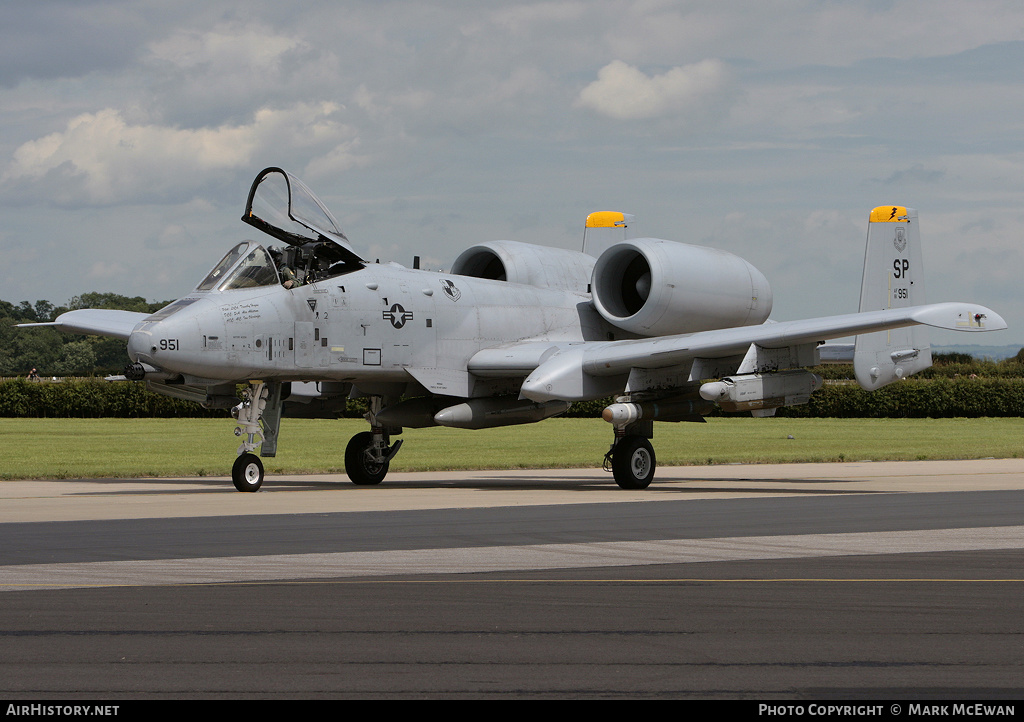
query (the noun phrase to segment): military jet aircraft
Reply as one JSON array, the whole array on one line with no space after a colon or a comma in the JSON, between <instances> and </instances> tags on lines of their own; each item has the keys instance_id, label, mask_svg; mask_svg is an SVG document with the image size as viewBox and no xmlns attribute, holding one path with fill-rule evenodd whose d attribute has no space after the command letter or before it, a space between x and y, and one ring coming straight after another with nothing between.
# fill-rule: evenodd
<instances>
[{"instance_id":1,"label":"military jet aircraft","mask_svg":"<svg viewBox=\"0 0 1024 722\"><path fill-rule=\"evenodd\" d=\"M275 456L282 415L335 417L349 397L367 398L369 430L354 435L346 447L345 466L352 483L380 484L401 444L401 429L438 425L471 429L535 422L563 413L572 402L616 396L602 414L615 433L605 461L619 487L646 488L654 477L653 421L701 421L714 407L768 416L780 407L806 403L822 379L806 369L823 361L853 362L860 386L874 390L930 366L931 356L924 326L971 332L1004 329L1007 323L992 310L973 303L924 304L918 212L898 205L877 208L870 212L859 313L771 323L772 293L765 276L743 259L721 250L638 236L634 217L620 212L596 212L587 217L582 252L509 241L482 242L461 253L447 273L369 262L351 246L332 214L299 179L277 167L259 172L250 191L242 220L283 246L243 241L234 246L189 293L154 314L85 309L66 312L50 324L65 331L125 338L131 361L124 374L158 392L216 408L231 408L241 441L231 475L238 491L257 492L264 480L262 457ZM856 335L854 345L824 343ZM245 384L241 403L235 385Z\"/></svg>"}]
</instances>

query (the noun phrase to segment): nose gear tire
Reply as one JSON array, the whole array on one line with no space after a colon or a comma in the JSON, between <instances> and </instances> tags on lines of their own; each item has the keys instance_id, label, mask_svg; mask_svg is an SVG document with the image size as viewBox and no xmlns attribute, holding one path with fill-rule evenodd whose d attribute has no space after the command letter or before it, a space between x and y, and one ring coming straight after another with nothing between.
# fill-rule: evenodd
<instances>
[{"instance_id":1,"label":"nose gear tire","mask_svg":"<svg viewBox=\"0 0 1024 722\"><path fill-rule=\"evenodd\" d=\"M242 492L256 492L261 486L264 479L264 468L259 457L250 453L245 453L238 456L233 465L232 472L232 477L235 488Z\"/></svg>"}]
</instances>

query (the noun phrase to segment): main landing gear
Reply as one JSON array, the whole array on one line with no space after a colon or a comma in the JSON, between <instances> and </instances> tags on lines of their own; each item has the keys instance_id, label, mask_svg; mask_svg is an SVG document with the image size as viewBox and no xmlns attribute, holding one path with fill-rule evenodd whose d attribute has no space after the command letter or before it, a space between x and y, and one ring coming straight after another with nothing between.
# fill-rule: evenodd
<instances>
[{"instance_id":1,"label":"main landing gear","mask_svg":"<svg viewBox=\"0 0 1024 722\"><path fill-rule=\"evenodd\" d=\"M615 403L605 408L601 417L612 424L614 431L614 439L611 447L605 456L604 467L606 471L611 471L618 486L624 489L635 490L647 488L653 479L656 467L656 456L650 440L653 436L653 418L659 414L660 406L635 402L628 396L617 398ZM673 412L680 410L672 407Z\"/></svg>"},{"instance_id":2,"label":"main landing gear","mask_svg":"<svg viewBox=\"0 0 1024 722\"><path fill-rule=\"evenodd\" d=\"M243 391L243 401L232 408L231 414L237 421L234 435L245 438L237 450L238 455L232 467L232 481L237 490L243 492L256 492L261 488L265 474L263 463L255 452L258 447L261 457L275 456L279 432L283 398L288 396L287 389L284 393L280 382L251 381ZM359 486L376 485L382 482L388 471L390 462L401 448L402 440L391 443L391 435L401 433L401 427L389 427L378 422L376 417L384 407L384 396L369 396L370 409L366 416L372 430L356 434L348 443L345 454L345 469L351 481Z\"/></svg>"},{"instance_id":3,"label":"main landing gear","mask_svg":"<svg viewBox=\"0 0 1024 722\"><path fill-rule=\"evenodd\" d=\"M397 454L403 442L399 440L392 445L389 438L392 433L401 433L401 429L386 427L377 422L376 416L383 408L383 399L379 396L370 396L370 409L366 416L371 425L371 431L357 433L348 443L345 454L345 469L352 483L361 486L370 486L380 484L388 473L390 460Z\"/></svg>"},{"instance_id":4,"label":"main landing gear","mask_svg":"<svg viewBox=\"0 0 1024 722\"><path fill-rule=\"evenodd\" d=\"M605 456L604 468L611 471L618 486L623 489L636 490L647 488L654 477L656 466L656 456L652 445L647 437L636 433L626 434L625 429L616 428L615 442Z\"/></svg>"},{"instance_id":5,"label":"main landing gear","mask_svg":"<svg viewBox=\"0 0 1024 722\"><path fill-rule=\"evenodd\" d=\"M656 456L652 445L648 439L641 436L626 436L616 440L611 449L606 455L606 468L610 465L615 481L620 488L637 490L647 488L650 484L654 477L656 466Z\"/></svg>"},{"instance_id":6,"label":"main landing gear","mask_svg":"<svg viewBox=\"0 0 1024 722\"><path fill-rule=\"evenodd\" d=\"M694 390L681 388L674 392L660 393L635 392L618 398L602 411L602 418L612 424L614 431L614 442L605 457L605 469L613 472L616 483L623 489L642 489L647 487L653 479L656 466L656 457L650 441L653 436L653 419L671 422L703 422L705 416L713 410L714 406L711 402L699 398Z\"/></svg>"}]
</instances>

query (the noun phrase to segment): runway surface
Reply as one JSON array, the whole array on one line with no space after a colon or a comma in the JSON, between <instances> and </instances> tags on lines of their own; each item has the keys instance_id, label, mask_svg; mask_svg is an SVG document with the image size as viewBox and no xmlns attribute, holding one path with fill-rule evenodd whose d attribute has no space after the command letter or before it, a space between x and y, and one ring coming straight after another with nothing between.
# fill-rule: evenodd
<instances>
[{"instance_id":1,"label":"runway surface","mask_svg":"<svg viewBox=\"0 0 1024 722\"><path fill-rule=\"evenodd\" d=\"M343 476L269 478L258 494L237 494L227 478L28 481L0 482L0 692L10 699L326 697L450 698L637 697L764 699L1020 699L1024 690L1024 459L660 468L651 489L621 491L602 470L391 474L381 487L355 487Z\"/></svg>"}]
</instances>

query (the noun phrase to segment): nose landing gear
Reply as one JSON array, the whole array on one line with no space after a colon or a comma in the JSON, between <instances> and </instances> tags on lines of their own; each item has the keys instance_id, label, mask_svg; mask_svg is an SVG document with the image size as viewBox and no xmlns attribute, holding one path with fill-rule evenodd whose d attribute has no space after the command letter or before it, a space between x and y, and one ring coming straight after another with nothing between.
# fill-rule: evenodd
<instances>
[{"instance_id":1,"label":"nose landing gear","mask_svg":"<svg viewBox=\"0 0 1024 722\"><path fill-rule=\"evenodd\" d=\"M232 467L232 477L235 488L239 491L246 492L256 492L262 484L264 477L264 468L259 457L251 453L245 453L238 456Z\"/></svg>"},{"instance_id":2,"label":"nose landing gear","mask_svg":"<svg viewBox=\"0 0 1024 722\"><path fill-rule=\"evenodd\" d=\"M252 453L265 440L261 417L266 408L269 389L264 382L252 382L243 392L243 402L231 410L233 417L237 419L238 424L234 432L236 436L246 437L237 450L238 456L232 467L232 478L235 488L242 492L257 492L264 481L264 468L259 457Z\"/></svg>"}]
</instances>

